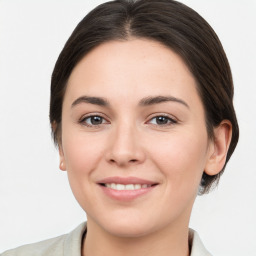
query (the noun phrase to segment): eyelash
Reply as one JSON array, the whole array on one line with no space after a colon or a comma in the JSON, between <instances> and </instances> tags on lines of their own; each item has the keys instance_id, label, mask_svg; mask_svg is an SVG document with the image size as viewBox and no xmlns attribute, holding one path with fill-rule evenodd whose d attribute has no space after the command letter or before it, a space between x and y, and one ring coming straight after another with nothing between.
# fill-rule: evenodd
<instances>
[{"instance_id":1,"label":"eyelash","mask_svg":"<svg viewBox=\"0 0 256 256\"><path fill-rule=\"evenodd\" d=\"M79 123L88 127L97 128L101 126L102 125L109 123L104 117L98 114L92 114L94 115L90 115L82 117L79 121ZM92 122L92 118L96 118L94 117L99 118L102 120L103 120L107 121L105 123L97 124L98 125L88 124L86 121L86 120L91 119Z\"/></svg>"},{"instance_id":2,"label":"eyelash","mask_svg":"<svg viewBox=\"0 0 256 256\"><path fill-rule=\"evenodd\" d=\"M79 121L79 123L88 127L94 128L98 128L102 125L109 124L109 121L108 121L102 116L98 114L92 114L94 115L89 115L81 118ZM163 114L159 115L157 115L151 118L146 122L150 124L151 121L158 118L165 118L163 119L169 123L161 124L157 124L157 120L155 124L151 123L151 125L163 127L171 126L176 124L179 122L173 118L170 117L170 116ZM99 124L93 125L92 122L92 118L100 118L102 121L105 120L105 122ZM87 123L86 120L91 120L90 124Z\"/></svg>"},{"instance_id":3,"label":"eyelash","mask_svg":"<svg viewBox=\"0 0 256 256\"><path fill-rule=\"evenodd\" d=\"M159 115L157 115L151 118L148 122L148 123L153 120L159 118L163 118L169 123L163 124L152 124L152 125L164 127L166 126L170 126L176 124L177 124L177 120L174 120L176 119L170 117L170 116L163 114Z\"/></svg>"}]
</instances>

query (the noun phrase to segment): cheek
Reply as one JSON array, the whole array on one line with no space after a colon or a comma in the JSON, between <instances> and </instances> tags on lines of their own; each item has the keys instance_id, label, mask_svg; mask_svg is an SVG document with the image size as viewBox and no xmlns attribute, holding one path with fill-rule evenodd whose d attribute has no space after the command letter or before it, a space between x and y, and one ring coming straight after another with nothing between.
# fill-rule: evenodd
<instances>
[{"instance_id":1,"label":"cheek","mask_svg":"<svg viewBox=\"0 0 256 256\"><path fill-rule=\"evenodd\" d=\"M177 134L172 134L169 138L164 141L158 140L158 143L154 143L154 145L158 145L151 151L152 158L165 177L169 189L178 194L178 192L183 193L186 191L190 191L192 194L197 193L198 186L200 182L207 158L207 134L197 134L193 132L189 133L190 132Z\"/></svg>"},{"instance_id":2,"label":"cheek","mask_svg":"<svg viewBox=\"0 0 256 256\"><path fill-rule=\"evenodd\" d=\"M101 143L99 143L100 138L96 139L95 136L86 136L81 132L74 131L70 130L67 130L67 134L64 130L63 135L63 142L64 156L67 170L72 189L78 189L77 185L89 182L88 178L91 173L96 169L99 162L102 156L102 148Z\"/></svg>"},{"instance_id":3,"label":"cheek","mask_svg":"<svg viewBox=\"0 0 256 256\"><path fill-rule=\"evenodd\" d=\"M89 177L92 177L92 173L96 170L102 156L102 149L98 140L93 136L86 136L78 132L74 132L70 131L67 135L63 134L63 145L66 165L69 183L72 191L76 199L83 209L86 211L88 207L96 207L95 202L97 201L95 197L96 193L93 193L93 180Z\"/></svg>"},{"instance_id":4,"label":"cheek","mask_svg":"<svg viewBox=\"0 0 256 256\"><path fill-rule=\"evenodd\" d=\"M82 127L80 128L74 128L73 126L69 127L70 126L66 125L62 133L62 141L63 145L64 153L67 169L73 172L81 172L85 173L91 169L94 169L94 166L99 158L101 154L102 150L102 142L104 139L102 135L89 134L84 132Z\"/></svg>"}]
</instances>

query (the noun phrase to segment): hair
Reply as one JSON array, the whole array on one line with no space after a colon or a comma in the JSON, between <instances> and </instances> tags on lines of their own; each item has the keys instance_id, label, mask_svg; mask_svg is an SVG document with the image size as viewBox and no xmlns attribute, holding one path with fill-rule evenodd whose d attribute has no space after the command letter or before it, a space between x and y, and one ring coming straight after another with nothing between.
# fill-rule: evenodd
<instances>
[{"instance_id":1,"label":"hair","mask_svg":"<svg viewBox=\"0 0 256 256\"><path fill-rule=\"evenodd\" d=\"M213 129L216 127L225 119L230 121L232 125L232 137L227 156L225 165L219 174L211 176L204 172L200 184L199 194L203 194L209 192L213 186L218 184L219 179L225 168L237 144L239 135L239 129L233 105L233 97L234 91L231 70L225 53L220 41L212 28L197 12L183 4L172 0L117 0L101 4L84 17L74 30L60 54L53 70L51 84L50 113L50 121L52 125L52 133L55 144L60 147L61 141L61 126L62 106L68 80L71 73L74 68L83 57L94 48L107 41L116 40L126 41L132 38L143 38L157 41L168 47L179 55L184 61L196 80L198 92L204 106L206 127L209 139L214 139Z\"/></svg>"}]
</instances>

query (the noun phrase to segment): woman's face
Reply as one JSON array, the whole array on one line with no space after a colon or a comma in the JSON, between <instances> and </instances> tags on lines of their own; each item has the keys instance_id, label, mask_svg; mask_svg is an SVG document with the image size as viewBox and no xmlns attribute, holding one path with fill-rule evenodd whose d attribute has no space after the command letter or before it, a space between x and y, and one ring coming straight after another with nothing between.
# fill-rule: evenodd
<instances>
[{"instance_id":1,"label":"woman's face","mask_svg":"<svg viewBox=\"0 0 256 256\"><path fill-rule=\"evenodd\" d=\"M107 42L97 47L84 57L74 69L69 79L63 104L62 125L62 143L60 149L61 160L63 164L62 169L67 169L70 184L73 192L78 202L87 213L88 225L93 225L109 233L119 236L139 236L162 230L187 227L193 203L196 196L201 177L212 150L212 143L208 138L205 124L204 109L196 88L196 81L180 57L171 50L157 42L139 39L133 39L125 42L115 41Z\"/></svg>"}]
</instances>

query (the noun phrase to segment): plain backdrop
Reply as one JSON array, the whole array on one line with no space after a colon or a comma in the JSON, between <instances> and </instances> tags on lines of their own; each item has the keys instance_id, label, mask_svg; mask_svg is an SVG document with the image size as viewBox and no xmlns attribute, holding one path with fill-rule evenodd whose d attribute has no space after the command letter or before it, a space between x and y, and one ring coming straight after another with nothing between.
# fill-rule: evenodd
<instances>
[{"instance_id":1,"label":"plain backdrop","mask_svg":"<svg viewBox=\"0 0 256 256\"><path fill-rule=\"evenodd\" d=\"M94 7L103 1L68 0L56 1L0 0L0 252L23 244L30 243L67 233L87 219L85 214L74 198L68 184L66 173L59 170L58 154L52 143L48 118L50 78L54 64L64 44L79 21ZM198 231L207 248L215 256L256 256L256 170L255 166L256 152L256 61L256 1L252 0L183 0L182 2L195 9L211 24L221 40L230 62L233 74L235 89L235 97L234 101L241 132L239 144L229 163L217 189L208 195L197 198L191 219L190 226Z\"/></svg>"}]
</instances>

